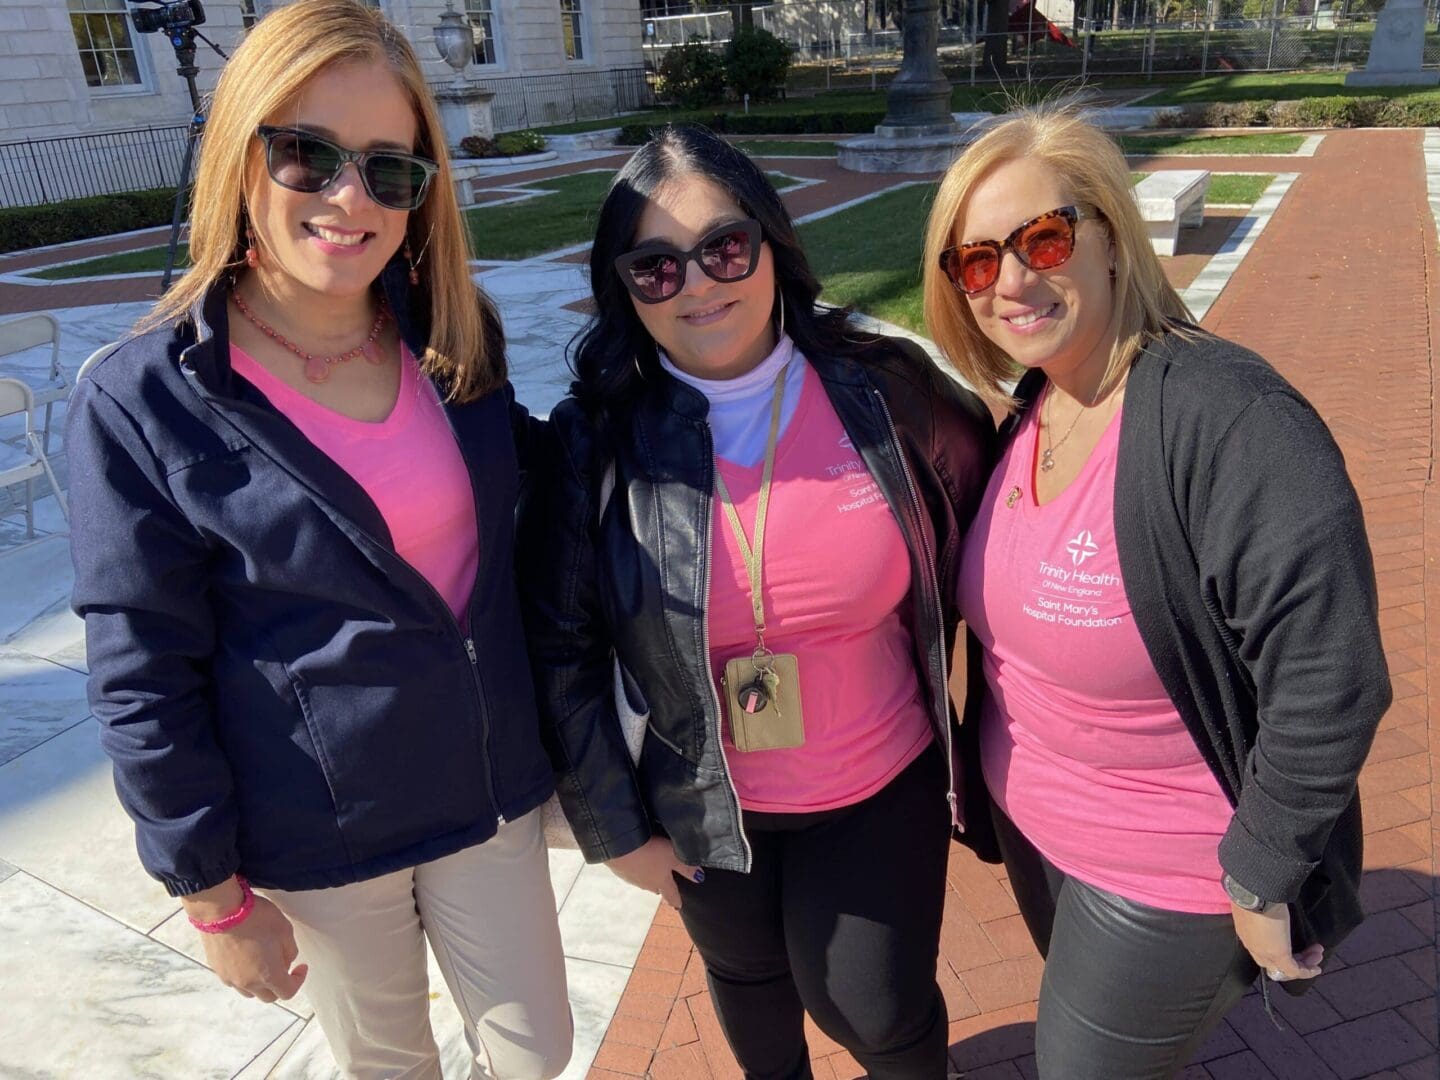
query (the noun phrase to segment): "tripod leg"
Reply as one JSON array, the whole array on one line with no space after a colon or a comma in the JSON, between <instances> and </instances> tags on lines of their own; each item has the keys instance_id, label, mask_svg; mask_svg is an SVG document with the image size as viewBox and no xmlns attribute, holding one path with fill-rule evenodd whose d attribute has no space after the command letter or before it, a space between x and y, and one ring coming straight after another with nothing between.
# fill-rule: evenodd
<instances>
[{"instance_id":1,"label":"tripod leg","mask_svg":"<svg viewBox=\"0 0 1440 1080\"><path fill-rule=\"evenodd\" d=\"M177 251L180 228L184 212L185 201L193 164L195 149L203 129L204 117L198 112L194 115L187 137L187 146L173 210L166 265L161 285L161 293L168 291L172 281Z\"/></svg>"}]
</instances>

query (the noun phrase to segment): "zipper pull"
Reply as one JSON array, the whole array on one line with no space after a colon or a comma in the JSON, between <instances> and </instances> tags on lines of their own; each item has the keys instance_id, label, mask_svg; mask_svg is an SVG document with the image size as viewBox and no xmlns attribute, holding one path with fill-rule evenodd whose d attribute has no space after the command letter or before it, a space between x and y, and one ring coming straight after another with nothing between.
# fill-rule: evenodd
<instances>
[{"instance_id":1,"label":"zipper pull","mask_svg":"<svg viewBox=\"0 0 1440 1080\"><path fill-rule=\"evenodd\" d=\"M478 659L476 650L472 639L466 638L464 641L464 645L469 661L474 665L478 665Z\"/></svg>"}]
</instances>

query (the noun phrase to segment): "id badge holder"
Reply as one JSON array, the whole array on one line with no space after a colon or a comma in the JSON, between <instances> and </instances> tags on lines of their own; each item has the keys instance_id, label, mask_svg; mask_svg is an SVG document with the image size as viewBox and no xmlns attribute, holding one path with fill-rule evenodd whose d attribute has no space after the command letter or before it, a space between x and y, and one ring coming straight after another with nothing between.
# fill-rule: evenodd
<instances>
[{"instance_id":1,"label":"id badge holder","mask_svg":"<svg viewBox=\"0 0 1440 1080\"><path fill-rule=\"evenodd\" d=\"M804 727L797 658L794 654L776 654L758 650L753 656L733 659L726 663L723 679L732 739L739 752L794 748L804 745Z\"/></svg>"}]
</instances>

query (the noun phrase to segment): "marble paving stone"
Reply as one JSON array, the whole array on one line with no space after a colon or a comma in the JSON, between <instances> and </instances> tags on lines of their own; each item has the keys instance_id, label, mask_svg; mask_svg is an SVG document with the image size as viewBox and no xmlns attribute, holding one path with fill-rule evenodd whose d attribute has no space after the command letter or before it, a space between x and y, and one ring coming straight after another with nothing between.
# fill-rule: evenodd
<instances>
[{"instance_id":1,"label":"marble paving stone","mask_svg":"<svg viewBox=\"0 0 1440 1080\"><path fill-rule=\"evenodd\" d=\"M557 904L557 911L562 909L581 871L585 865L584 858L578 850L550 849L548 853L550 873Z\"/></svg>"},{"instance_id":2,"label":"marble paving stone","mask_svg":"<svg viewBox=\"0 0 1440 1080\"><path fill-rule=\"evenodd\" d=\"M54 535L38 543L8 551L0 541L0 647L40 657L80 672L87 671L83 621L70 610L69 601L73 580L67 537ZM54 499L45 499L40 506L54 505Z\"/></svg>"},{"instance_id":3,"label":"marble paving stone","mask_svg":"<svg viewBox=\"0 0 1440 1080\"><path fill-rule=\"evenodd\" d=\"M25 993L8 993L0 1029L0 1075L65 1080L75 1077L171 1080L232 1077L296 1021L289 1013L226 991L202 968L22 872L0 884L0 951L8 971L25 972Z\"/></svg>"},{"instance_id":4,"label":"marble paving stone","mask_svg":"<svg viewBox=\"0 0 1440 1080\"><path fill-rule=\"evenodd\" d=\"M268 1080L277 1064L301 1036L309 1025L304 1020L296 1019L279 1036L236 1075L232 1080Z\"/></svg>"},{"instance_id":5,"label":"marble paving stone","mask_svg":"<svg viewBox=\"0 0 1440 1080\"><path fill-rule=\"evenodd\" d=\"M569 997L575 1028L572 1058L558 1080L584 1080L599 1049L630 975L630 967L566 958Z\"/></svg>"},{"instance_id":6,"label":"marble paving stone","mask_svg":"<svg viewBox=\"0 0 1440 1080\"><path fill-rule=\"evenodd\" d=\"M633 966L660 901L658 895L639 889L623 881L603 865L586 865L580 873L560 914L560 928L567 957L629 967Z\"/></svg>"},{"instance_id":7,"label":"marble paving stone","mask_svg":"<svg viewBox=\"0 0 1440 1080\"><path fill-rule=\"evenodd\" d=\"M170 917L180 906L141 868L135 848L133 826L115 796L109 762L98 745L98 722L88 719L0 767L0 857L42 880L144 933Z\"/></svg>"},{"instance_id":8,"label":"marble paving stone","mask_svg":"<svg viewBox=\"0 0 1440 1080\"><path fill-rule=\"evenodd\" d=\"M75 671L38 657L0 647L0 765L10 762L86 719L89 713L84 676Z\"/></svg>"}]
</instances>

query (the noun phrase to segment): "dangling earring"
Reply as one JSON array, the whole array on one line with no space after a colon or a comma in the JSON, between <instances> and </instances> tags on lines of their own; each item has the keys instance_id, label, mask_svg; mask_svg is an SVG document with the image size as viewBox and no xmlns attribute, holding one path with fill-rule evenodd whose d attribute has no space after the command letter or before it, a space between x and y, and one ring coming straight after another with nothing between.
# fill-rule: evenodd
<instances>
[{"instance_id":1,"label":"dangling earring","mask_svg":"<svg viewBox=\"0 0 1440 1080\"><path fill-rule=\"evenodd\" d=\"M433 224L418 257L412 256L412 251L407 233L403 253L404 257L409 264L409 281L412 286L419 286L419 274L418 269L428 249L430 243L433 238Z\"/></svg>"},{"instance_id":2,"label":"dangling earring","mask_svg":"<svg viewBox=\"0 0 1440 1080\"><path fill-rule=\"evenodd\" d=\"M419 282L418 268L412 253L410 242L407 235L403 250L403 256L409 265L408 279L411 286L417 286Z\"/></svg>"},{"instance_id":3,"label":"dangling earring","mask_svg":"<svg viewBox=\"0 0 1440 1080\"><path fill-rule=\"evenodd\" d=\"M778 320L777 339L785 337L785 306L783 293L777 287L777 304L779 312Z\"/></svg>"},{"instance_id":4,"label":"dangling earring","mask_svg":"<svg viewBox=\"0 0 1440 1080\"><path fill-rule=\"evenodd\" d=\"M259 254L252 229L247 221L245 228L247 246L244 255L244 260L247 267L252 270L258 268L260 261Z\"/></svg>"}]
</instances>

